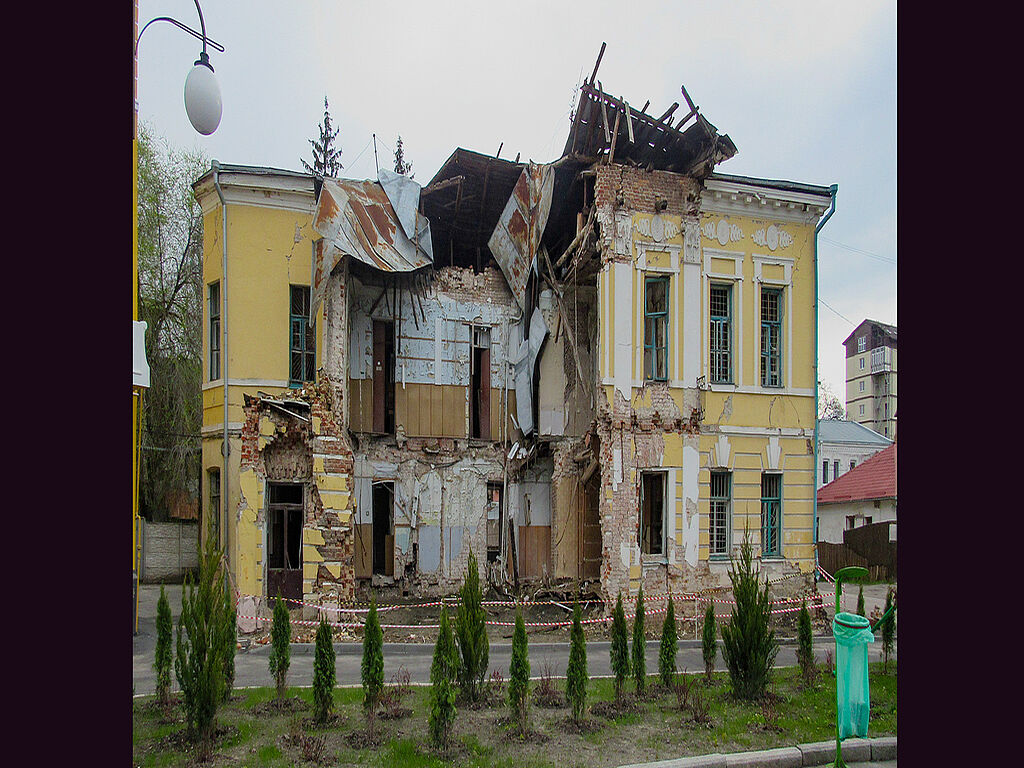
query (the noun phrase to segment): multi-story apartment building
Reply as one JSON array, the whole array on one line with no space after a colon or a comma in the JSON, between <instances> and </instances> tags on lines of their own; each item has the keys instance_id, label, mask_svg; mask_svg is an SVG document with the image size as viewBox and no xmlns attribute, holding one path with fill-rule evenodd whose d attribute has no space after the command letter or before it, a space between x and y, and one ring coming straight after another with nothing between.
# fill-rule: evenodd
<instances>
[{"instance_id":1,"label":"multi-story apartment building","mask_svg":"<svg viewBox=\"0 0 1024 768\"><path fill-rule=\"evenodd\" d=\"M313 178L292 172L239 166L217 166L194 184L205 218L204 284L208 293L204 321L204 495L241 593L260 598L280 593L310 602L351 600L360 583L444 591L460 581L471 551L492 582L546 578L589 581L610 601L617 592L685 590L726 583L729 558L748 535L764 572L804 586L814 568L816 225L834 204L835 188L714 173L737 149L693 108L677 126L608 96L587 82L561 159L549 164L519 163L457 149L425 187L383 171L378 182Z\"/></svg>"},{"instance_id":2,"label":"multi-story apartment building","mask_svg":"<svg viewBox=\"0 0 1024 768\"><path fill-rule=\"evenodd\" d=\"M847 418L868 427L887 438L894 439L896 435L897 387L897 327L872 320L864 320L843 343L846 350L846 404Z\"/></svg>"}]
</instances>

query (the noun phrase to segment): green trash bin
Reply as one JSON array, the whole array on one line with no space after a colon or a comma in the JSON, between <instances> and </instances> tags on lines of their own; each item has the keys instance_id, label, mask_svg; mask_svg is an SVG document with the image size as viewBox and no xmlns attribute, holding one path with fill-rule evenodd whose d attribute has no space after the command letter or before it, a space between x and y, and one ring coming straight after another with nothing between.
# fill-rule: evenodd
<instances>
[{"instance_id":1,"label":"green trash bin","mask_svg":"<svg viewBox=\"0 0 1024 768\"><path fill-rule=\"evenodd\" d=\"M832 625L836 646L837 698L837 722L839 739L867 736L870 710L869 677L867 645L875 640L867 619L857 614L840 612L835 615Z\"/></svg>"}]
</instances>

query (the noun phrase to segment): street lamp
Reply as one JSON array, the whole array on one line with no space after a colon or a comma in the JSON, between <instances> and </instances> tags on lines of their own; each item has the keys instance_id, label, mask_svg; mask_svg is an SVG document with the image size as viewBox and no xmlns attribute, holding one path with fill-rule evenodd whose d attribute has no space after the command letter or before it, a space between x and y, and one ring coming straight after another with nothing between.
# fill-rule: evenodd
<instances>
[{"instance_id":1,"label":"street lamp","mask_svg":"<svg viewBox=\"0 0 1024 768\"><path fill-rule=\"evenodd\" d=\"M138 487L140 471L139 458L143 390L150 385L149 367L145 357L144 341L146 324L138 322L138 229L137 216L138 148L137 127L138 111L137 88L137 52L141 36L149 26L158 21L168 22L203 42L203 49L186 79L184 90L185 107L189 120L196 131L203 135L212 134L218 127L222 112L221 94L207 51L207 44L223 53L224 47L206 36L205 24L199 2L195 0L201 28L201 33L170 17L158 17L151 20L135 35L133 50L133 372L133 506L132 513L133 535L133 635L138 629L138 587L140 564L138 560ZM133 32L138 30L138 0L133 0Z\"/></svg>"}]
</instances>

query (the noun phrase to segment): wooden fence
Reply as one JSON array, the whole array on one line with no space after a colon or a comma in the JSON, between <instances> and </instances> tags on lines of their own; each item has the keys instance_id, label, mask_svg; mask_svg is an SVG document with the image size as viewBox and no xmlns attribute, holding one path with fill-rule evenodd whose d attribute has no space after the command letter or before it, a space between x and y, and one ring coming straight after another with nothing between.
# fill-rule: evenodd
<instances>
[{"instance_id":1,"label":"wooden fence","mask_svg":"<svg viewBox=\"0 0 1024 768\"><path fill-rule=\"evenodd\" d=\"M890 525L895 525L895 521L875 523L844 531L842 544L823 542L817 544L819 565L831 575L841 568L849 566L860 566L868 569L870 580L891 580L896 578L896 565L897 561L896 542L888 540Z\"/></svg>"}]
</instances>

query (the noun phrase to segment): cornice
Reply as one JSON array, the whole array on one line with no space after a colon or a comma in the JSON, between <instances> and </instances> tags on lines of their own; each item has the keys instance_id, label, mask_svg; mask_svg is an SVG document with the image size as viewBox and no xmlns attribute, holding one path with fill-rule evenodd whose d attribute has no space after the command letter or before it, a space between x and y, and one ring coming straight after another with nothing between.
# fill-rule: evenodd
<instances>
[{"instance_id":1,"label":"cornice","mask_svg":"<svg viewBox=\"0 0 1024 768\"><path fill-rule=\"evenodd\" d=\"M701 199L702 213L733 213L777 220L807 223L815 223L829 207L831 200L829 196L779 189L767 185L763 186L750 183L718 179L707 179Z\"/></svg>"},{"instance_id":2,"label":"cornice","mask_svg":"<svg viewBox=\"0 0 1024 768\"><path fill-rule=\"evenodd\" d=\"M241 171L221 171L219 178L221 187L226 203L232 205L246 205L313 214L315 207L313 179L289 174L252 173ZM204 215L215 209L220 203L213 181L213 174L208 174L195 186L195 194Z\"/></svg>"}]
</instances>

